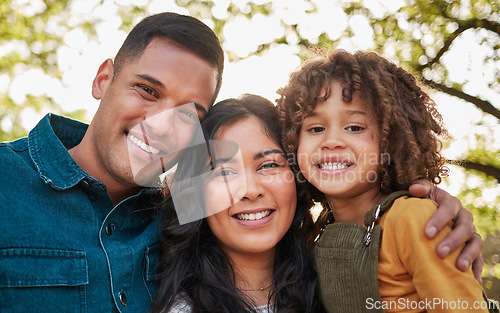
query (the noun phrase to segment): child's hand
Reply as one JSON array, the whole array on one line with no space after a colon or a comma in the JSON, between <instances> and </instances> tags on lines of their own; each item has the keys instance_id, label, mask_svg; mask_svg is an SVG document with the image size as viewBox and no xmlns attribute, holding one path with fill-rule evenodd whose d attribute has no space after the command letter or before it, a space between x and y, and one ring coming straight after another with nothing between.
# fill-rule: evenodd
<instances>
[{"instance_id":1,"label":"child's hand","mask_svg":"<svg viewBox=\"0 0 500 313\"><path fill-rule=\"evenodd\" d=\"M481 283L481 277L483 262L481 255L483 244L482 238L475 231L472 214L462 206L461 202L457 198L452 196L445 191L433 185L428 180L417 180L410 188L411 195L418 197L428 196L438 204L438 209L428 222L425 229L425 233L428 238L433 238L444 227L453 220L454 224L452 231L438 246L436 250L437 255L442 258L448 256L450 252L465 244L466 244L457 260L456 265L459 270L464 271L472 264L472 270L476 279Z\"/></svg>"}]
</instances>

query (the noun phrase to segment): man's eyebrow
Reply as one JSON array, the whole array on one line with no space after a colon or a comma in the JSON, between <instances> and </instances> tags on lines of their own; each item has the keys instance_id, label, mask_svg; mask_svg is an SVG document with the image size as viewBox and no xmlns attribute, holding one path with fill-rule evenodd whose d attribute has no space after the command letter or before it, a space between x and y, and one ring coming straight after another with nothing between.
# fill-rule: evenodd
<instances>
[{"instance_id":1,"label":"man's eyebrow","mask_svg":"<svg viewBox=\"0 0 500 313\"><path fill-rule=\"evenodd\" d=\"M279 154L283 156L285 156L284 152L282 150L276 149L267 149L265 150L264 150L255 154L253 158L255 160L262 158L270 154Z\"/></svg>"},{"instance_id":2,"label":"man's eyebrow","mask_svg":"<svg viewBox=\"0 0 500 313\"><path fill-rule=\"evenodd\" d=\"M156 85L162 88L165 88L165 85L163 83L151 76L146 74L139 74L135 75L137 76L145 80L146 80L152 84ZM196 110L201 111L202 114L205 115L208 113L207 109L200 104L193 102L195 106Z\"/></svg>"},{"instance_id":3,"label":"man's eyebrow","mask_svg":"<svg viewBox=\"0 0 500 313\"><path fill-rule=\"evenodd\" d=\"M146 80L152 84L153 84L162 88L165 88L164 84L158 80L151 76L146 74L139 74L135 75L137 76L145 80Z\"/></svg>"}]
</instances>

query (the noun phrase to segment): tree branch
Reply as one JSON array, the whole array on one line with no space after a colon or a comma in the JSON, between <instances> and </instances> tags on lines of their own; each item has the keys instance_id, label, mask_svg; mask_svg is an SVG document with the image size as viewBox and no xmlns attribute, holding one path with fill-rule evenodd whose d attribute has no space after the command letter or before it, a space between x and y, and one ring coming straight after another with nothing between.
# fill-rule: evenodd
<instances>
[{"instance_id":1,"label":"tree branch","mask_svg":"<svg viewBox=\"0 0 500 313\"><path fill-rule=\"evenodd\" d=\"M454 20L459 26L454 32L449 35L445 42L443 46L432 60L425 64L420 66L417 70L421 72L426 68L430 68L434 64L439 62L441 57L448 51L451 45L456 38L465 31L469 29L483 28L496 33L500 35L500 24L496 22L483 19L472 19L466 21L458 20Z\"/></svg>"},{"instance_id":2,"label":"tree branch","mask_svg":"<svg viewBox=\"0 0 500 313\"><path fill-rule=\"evenodd\" d=\"M457 165L462 167L468 169L479 171L486 174L486 175L494 177L497 181L498 182L500 183L500 169L493 166L487 165L482 164L465 160L446 160L447 164Z\"/></svg>"},{"instance_id":3,"label":"tree branch","mask_svg":"<svg viewBox=\"0 0 500 313\"><path fill-rule=\"evenodd\" d=\"M470 19L472 20L462 21L455 21L461 26L471 26L468 28L483 28L498 34L500 35L500 24L497 22L485 19Z\"/></svg>"},{"instance_id":4,"label":"tree branch","mask_svg":"<svg viewBox=\"0 0 500 313\"><path fill-rule=\"evenodd\" d=\"M494 116L500 120L500 111L496 108L488 101L483 100L456 89L447 86L443 84L437 83L431 80L424 79L424 82L431 87L441 91L447 94L457 97L473 104L484 112L490 114Z\"/></svg>"},{"instance_id":5,"label":"tree branch","mask_svg":"<svg viewBox=\"0 0 500 313\"><path fill-rule=\"evenodd\" d=\"M440 59L444 54L444 53L448 51L451 45L456 38L466 30L472 28L468 25L464 26L460 25L458 29L453 32L446 40L443 46L432 60L425 64L420 66L418 69L419 72L422 72L425 68L429 68L434 64L440 61Z\"/></svg>"}]
</instances>

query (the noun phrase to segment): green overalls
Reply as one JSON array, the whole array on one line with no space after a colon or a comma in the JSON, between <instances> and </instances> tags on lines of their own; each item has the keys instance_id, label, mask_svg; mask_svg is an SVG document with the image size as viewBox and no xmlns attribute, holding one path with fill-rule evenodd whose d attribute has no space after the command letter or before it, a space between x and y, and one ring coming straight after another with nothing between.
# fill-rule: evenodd
<instances>
[{"instance_id":1,"label":"green overalls","mask_svg":"<svg viewBox=\"0 0 500 313\"><path fill-rule=\"evenodd\" d=\"M375 313L384 311L375 309L372 304L376 301L381 301L378 285L377 272L378 257L381 237L381 226L375 224L376 219L381 217L384 212L391 207L394 200L402 196L409 195L408 191L401 191L390 194L376 206L366 213L364 223L367 227L351 223L339 223L326 225L314 249L315 264L319 279L320 291L322 302L329 313L336 312L346 313L350 312L357 313L366 312ZM323 225L327 224L326 217Z\"/></svg>"}]
</instances>

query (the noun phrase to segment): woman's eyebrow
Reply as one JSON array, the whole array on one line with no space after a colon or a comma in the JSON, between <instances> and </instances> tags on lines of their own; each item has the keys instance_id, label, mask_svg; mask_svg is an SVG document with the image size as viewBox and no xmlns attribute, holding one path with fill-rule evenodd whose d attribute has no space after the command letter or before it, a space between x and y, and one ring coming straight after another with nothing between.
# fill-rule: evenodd
<instances>
[{"instance_id":1,"label":"woman's eyebrow","mask_svg":"<svg viewBox=\"0 0 500 313\"><path fill-rule=\"evenodd\" d=\"M222 158L215 158L211 163L214 168L222 165L227 163L228 164L232 164L237 163L234 157L230 158L226 158L220 157Z\"/></svg>"},{"instance_id":2,"label":"woman's eyebrow","mask_svg":"<svg viewBox=\"0 0 500 313\"><path fill-rule=\"evenodd\" d=\"M255 154L253 158L255 160L262 158L270 154L278 154L283 156L284 158L285 154L282 150L278 149L267 149L265 150L264 150Z\"/></svg>"},{"instance_id":3,"label":"woman's eyebrow","mask_svg":"<svg viewBox=\"0 0 500 313\"><path fill-rule=\"evenodd\" d=\"M199 104L195 102L193 102L196 109L198 111L202 113L202 118L204 118L208 112L207 109L200 104Z\"/></svg>"}]
</instances>

